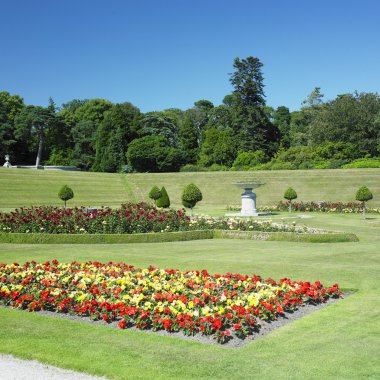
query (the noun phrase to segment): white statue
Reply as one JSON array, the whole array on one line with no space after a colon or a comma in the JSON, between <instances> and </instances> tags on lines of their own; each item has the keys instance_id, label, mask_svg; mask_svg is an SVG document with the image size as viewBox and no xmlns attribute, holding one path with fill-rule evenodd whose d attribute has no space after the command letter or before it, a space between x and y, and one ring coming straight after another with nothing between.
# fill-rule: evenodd
<instances>
[{"instance_id":1,"label":"white statue","mask_svg":"<svg viewBox=\"0 0 380 380\"><path fill-rule=\"evenodd\" d=\"M5 155L5 159L6 161L3 165L3 167L10 168L12 167L11 163L9 161L10 157L9 155Z\"/></svg>"}]
</instances>

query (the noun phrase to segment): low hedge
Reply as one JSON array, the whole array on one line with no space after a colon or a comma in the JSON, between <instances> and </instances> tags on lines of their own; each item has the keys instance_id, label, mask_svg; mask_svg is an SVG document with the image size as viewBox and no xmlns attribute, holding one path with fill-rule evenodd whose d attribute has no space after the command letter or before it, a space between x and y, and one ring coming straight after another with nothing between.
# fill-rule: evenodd
<instances>
[{"instance_id":1,"label":"low hedge","mask_svg":"<svg viewBox=\"0 0 380 380\"><path fill-rule=\"evenodd\" d=\"M162 242L183 241L205 239L213 239L213 230L208 231L186 231L174 232L152 233L130 234L47 234L39 233L35 234L17 233L0 233L0 243L29 244L115 244L138 243L151 243Z\"/></svg>"},{"instance_id":2,"label":"low hedge","mask_svg":"<svg viewBox=\"0 0 380 380\"><path fill-rule=\"evenodd\" d=\"M213 238L228 239L237 239L254 240L277 241L305 242L314 243L326 243L349 242L355 242L359 241L358 237L354 234L350 233L337 233L333 232L329 233L305 233L283 232L271 232L249 231L240 231L218 230L214 230Z\"/></svg>"},{"instance_id":3,"label":"low hedge","mask_svg":"<svg viewBox=\"0 0 380 380\"><path fill-rule=\"evenodd\" d=\"M200 231L188 231L156 233L130 234L48 234L0 233L0 243L27 244L115 244L138 243L151 243L162 242L185 241L205 239L238 239L251 240L284 241L319 243L354 242L359 241L358 237L354 234L350 233L305 233L281 232L240 231L221 230L204 230Z\"/></svg>"}]
</instances>

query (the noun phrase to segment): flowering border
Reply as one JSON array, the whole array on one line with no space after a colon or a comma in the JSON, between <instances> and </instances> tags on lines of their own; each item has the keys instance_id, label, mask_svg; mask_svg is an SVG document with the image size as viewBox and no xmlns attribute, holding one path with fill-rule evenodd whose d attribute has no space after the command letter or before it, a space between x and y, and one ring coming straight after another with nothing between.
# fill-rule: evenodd
<instances>
[{"instance_id":1,"label":"flowering border","mask_svg":"<svg viewBox=\"0 0 380 380\"><path fill-rule=\"evenodd\" d=\"M173 269L160 269L152 266L146 269L139 269L124 263L74 262L67 264L53 260L52 262L38 263L34 261L23 264L0 264L0 304L30 311L46 310L89 317L94 320L117 321L120 328L136 327L140 329L165 330L171 332L181 332L186 335L200 334L213 336L218 342L223 343L230 339L231 333L243 339L260 329L259 320L274 320L285 312L296 310L300 305L324 303L331 298L338 298L342 295L337 284L325 288L319 281L313 283L283 278L277 282L271 278L264 280L255 274L251 276L231 273L210 275L206 270L181 272Z\"/></svg>"}]
</instances>

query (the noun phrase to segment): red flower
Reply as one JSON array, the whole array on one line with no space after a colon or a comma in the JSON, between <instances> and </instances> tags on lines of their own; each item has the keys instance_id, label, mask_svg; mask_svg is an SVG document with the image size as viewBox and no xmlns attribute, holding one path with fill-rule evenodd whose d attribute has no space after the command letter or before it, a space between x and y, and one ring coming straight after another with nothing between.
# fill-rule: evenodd
<instances>
[{"instance_id":1,"label":"red flower","mask_svg":"<svg viewBox=\"0 0 380 380\"><path fill-rule=\"evenodd\" d=\"M168 319L165 319L163 324L165 329L167 330L170 329L172 324L173 324L172 320Z\"/></svg>"},{"instance_id":2,"label":"red flower","mask_svg":"<svg viewBox=\"0 0 380 380\"><path fill-rule=\"evenodd\" d=\"M126 321L124 320L123 320L119 322L118 325L119 328L124 329L126 325Z\"/></svg>"}]
</instances>

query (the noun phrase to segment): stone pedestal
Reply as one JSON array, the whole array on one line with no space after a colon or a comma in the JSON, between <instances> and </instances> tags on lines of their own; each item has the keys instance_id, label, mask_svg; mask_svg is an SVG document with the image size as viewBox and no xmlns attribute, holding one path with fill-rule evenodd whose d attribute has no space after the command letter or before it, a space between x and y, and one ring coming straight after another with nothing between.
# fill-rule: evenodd
<instances>
[{"instance_id":1,"label":"stone pedestal","mask_svg":"<svg viewBox=\"0 0 380 380\"><path fill-rule=\"evenodd\" d=\"M241 195L242 206L241 210L241 214L252 215L256 216L257 215L256 202L256 194L251 191L253 190L249 189L245 189L245 190Z\"/></svg>"},{"instance_id":2,"label":"stone pedestal","mask_svg":"<svg viewBox=\"0 0 380 380\"><path fill-rule=\"evenodd\" d=\"M232 214L226 214L226 216L249 217L254 217L259 216L270 215L271 213L258 212L256 205L256 194L251 190L264 184L263 183L257 182L238 182L233 184L240 188L244 188L244 192L241 195L241 212Z\"/></svg>"}]
</instances>

